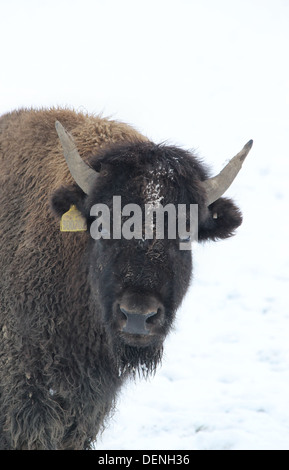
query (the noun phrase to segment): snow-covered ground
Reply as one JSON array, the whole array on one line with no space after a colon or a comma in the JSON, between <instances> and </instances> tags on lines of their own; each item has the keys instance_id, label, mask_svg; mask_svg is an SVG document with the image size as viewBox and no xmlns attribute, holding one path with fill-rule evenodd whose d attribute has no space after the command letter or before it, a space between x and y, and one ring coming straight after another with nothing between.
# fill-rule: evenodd
<instances>
[{"instance_id":1,"label":"snow-covered ground","mask_svg":"<svg viewBox=\"0 0 289 470\"><path fill-rule=\"evenodd\" d=\"M0 24L1 58L0 89L0 114L19 107L63 105L106 115L131 123L155 141L167 141L188 148L195 147L215 172L250 139L254 138L254 145L241 173L228 193L240 204L245 220L235 238L194 248L194 281L179 312L175 330L166 341L163 363L154 378L127 384L119 398L117 411L96 445L96 449L289 449L289 165L289 2L285 0L101 0L1 0Z\"/></svg>"}]
</instances>

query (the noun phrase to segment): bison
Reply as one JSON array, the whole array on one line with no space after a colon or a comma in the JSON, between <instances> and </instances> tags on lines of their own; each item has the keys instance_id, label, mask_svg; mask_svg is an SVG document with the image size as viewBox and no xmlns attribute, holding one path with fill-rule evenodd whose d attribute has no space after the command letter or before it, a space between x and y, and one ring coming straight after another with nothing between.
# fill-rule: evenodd
<instances>
[{"instance_id":1,"label":"bison","mask_svg":"<svg viewBox=\"0 0 289 470\"><path fill-rule=\"evenodd\" d=\"M164 204L198 205L198 241L223 239L232 235L242 220L241 212L231 200L222 196L237 174L252 145L252 140L227 165L217 177L211 177L203 163L191 152L169 145L155 144L130 126L123 123L66 109L23 109L3 115L0 119L0 237L1 241L0 318L0 449L89 449L112 412L121 386L127 378L139 374L147 375L154 372L161 359L164 340L172 326L176 312L189 286L192 270L191 250L180 250L178 237L149 238L101 237L97 239L91 236L90 229L97 216L90 209L99 202L111 209L114 196L121 196L121 209L128 204L136 204L141 208L157 199ZM59 220L72 208L85 225L78 233L59 231Z\"/></svg>"}]
</instances>

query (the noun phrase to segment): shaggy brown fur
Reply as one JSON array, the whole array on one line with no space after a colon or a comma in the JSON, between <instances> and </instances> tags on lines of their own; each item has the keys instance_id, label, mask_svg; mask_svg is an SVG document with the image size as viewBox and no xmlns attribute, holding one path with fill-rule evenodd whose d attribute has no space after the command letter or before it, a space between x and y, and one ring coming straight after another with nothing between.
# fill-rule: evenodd
<instances>
[{"instance_id":1,"label":"shaggy brown fur","mask_svg":"<svg viewBox=\"0 0 289 470\"><path fill-rule=\"evenodd\" d=\"M207 175L201 164L184 152L179 154L184 166L175 163L178 150L154 145L132 128L122 123L60 109L46 110L22 110L5 115L0 120L0 264L1 268L0 289L0 449L88 449L113 408L117 392L132 364L154 368L161 356L161 342L148 348L123 343L122 336L114 340L115 316L110 319L109 314L115 307L110 298L116 299L118 294L116 287L151 291L162 301L167 313L160 327L162 341L168 331L189 283L191 267L190 254L186 252L167 255L172 249L172 244L167 251L161 242L146 250L135 245L132 254L126 245L111 244L107 251L99 244L92 245L89 232L64 234L59 231L59 222L51 212L50 196L54 212L60 216L74 202L89 222L89 206L107 195L108 201L122 176L119 192L124 191L123 197L134 191L145 161L153 154L175 166L178 180L178 189L173 199L186 203L190 196L202 207L201 214L200 239L226 238L241 222L241 214L230 200L220 199L208 209L204 206L204 196L198 188L198 180L205 179ZM55 129L55 120L60 121L73 136L81 156L98 171L100 162L109 162L110 170L103 173L103 179L87 198L74 184L68 170ZM215 220L212 215L217 208L220 217ZM127 155L132 155L130 162L135 162L133 167L127 160ZM172 271L172 266L176 267L177 277Z\"/></svg>"}]
</instances>

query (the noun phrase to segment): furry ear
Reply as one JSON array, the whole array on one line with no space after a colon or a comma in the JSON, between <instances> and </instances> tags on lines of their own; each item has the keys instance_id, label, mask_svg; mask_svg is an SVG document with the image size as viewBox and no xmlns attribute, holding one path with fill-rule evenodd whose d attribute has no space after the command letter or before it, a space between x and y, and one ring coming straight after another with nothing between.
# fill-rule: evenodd
<instances>
[{"instance_id":1,"label":"furry ear","mask_svg":"<svg viewBox=\"0 0 289 470\"><path fill-rule=\"evenodd\" d=\"M75 205L80 211L83 207L84 200L86 196L84 192L77 186L73 186L68 187L62 186L58 188L58 189L54 191L50 198L50 206L52 211L56 216L60 218L66 212L70 209L71 205Z\"/></svg>"},{"instance_id":2,"label":"furry ear","mask_svg":"<svg viewBox=\"0 0 289 470\"><path fill-rule=\"evenodd\" d=\"M238 208L231 199L221 197L208 207L208 217L200 224L198 237L199 241L223 239L233 236L235 230L242 224L242 214Z\"/></svg>"}]
</instances>

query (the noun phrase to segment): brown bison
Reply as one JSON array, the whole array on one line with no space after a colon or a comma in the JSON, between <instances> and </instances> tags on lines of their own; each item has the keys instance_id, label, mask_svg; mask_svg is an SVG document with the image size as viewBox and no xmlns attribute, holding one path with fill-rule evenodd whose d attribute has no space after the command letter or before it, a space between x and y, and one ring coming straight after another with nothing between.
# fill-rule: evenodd
<instances>
[{"instance_id":1,"label":"brown bison","mask_svg":"<svg viewBox=\"0 0 289 470\"><path fill-rule=\"evenodd\" d=\"M118 391L126 378L137 373L147 374L154 371L162 356L163 342L173 323L176 312L187 290L191 277L192 263L190 250L180 250L180 236L157 238L155 232L152 238L113 236L92 237L90 229L97 218L92 208L100 202L112 211L114 196L122 197L118 218L126 205L134 204L143 209L145 205L161 201L163 205L198 205L198 237L200 241L230 237L242 221L240 212L231 200L221 197L237 174L252 144L252 140L234 157L217 177L209 178L206 168L192 153L172 146L154 144L131 127L123 123L61 109L45 110L20 110L0 117L0 267L0 449L89 449L113 409ZM78 233L60 232L59 225L72 207L83 226ZM188 237L181 242L190 243Z\"/></svg>"}]
</instances>

